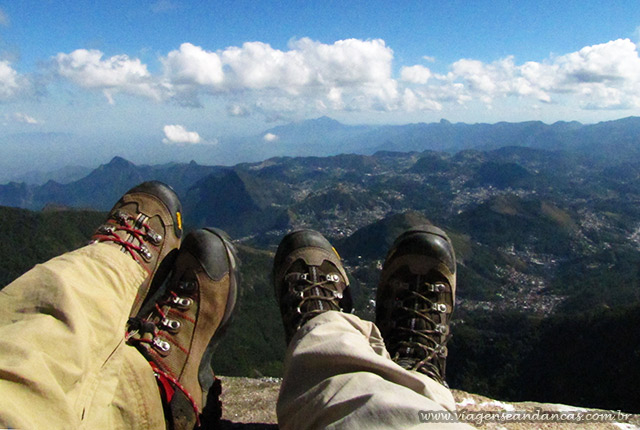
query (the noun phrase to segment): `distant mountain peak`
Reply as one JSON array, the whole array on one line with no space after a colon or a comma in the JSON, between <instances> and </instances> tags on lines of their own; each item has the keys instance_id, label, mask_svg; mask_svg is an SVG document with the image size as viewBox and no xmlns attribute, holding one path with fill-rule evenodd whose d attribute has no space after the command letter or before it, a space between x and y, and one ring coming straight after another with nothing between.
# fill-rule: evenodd
<instances>
[{"instance_id":1,"label":"distant mountain peak","mask_svg":"<svg viewBox=\"0 0 640 430\"><path fill-rule=\"evenodd\" d=\"M105 165L105 167L111 167L120 168L133 167L136 165L131 162L119 156L116 156L112 158L110 162Z\"/></svg>"},{"instance_id":2,"label":"distant mountain peak","mask_svg":"<svg viewBox=\"0 0 640 430\"><path fill-rule=\"evenodd\" d=\"M317 123L334 124L338 124L342 125L343 124L334 119L327 116L322 116L317 118L308 120L308 121Z\"/></svg>"}]
</instances>

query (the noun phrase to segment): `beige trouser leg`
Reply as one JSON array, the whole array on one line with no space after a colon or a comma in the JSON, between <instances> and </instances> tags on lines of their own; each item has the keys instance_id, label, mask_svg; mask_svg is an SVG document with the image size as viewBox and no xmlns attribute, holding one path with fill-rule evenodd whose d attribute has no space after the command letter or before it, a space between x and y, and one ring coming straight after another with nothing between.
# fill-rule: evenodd
<instances>
[{"instance_id":1,"label":"beige trouser leg","mask_svg":"<svg viewBox=\"0 0 640 430\"><path fill-rule=\"evenodd\" d=\"M311 319L297 332L289 346L285 360L285 374L277 405L277 412L280 428L293 430L334 428L355 429L460 428L471 428L462 424L421 424L418 411L455 411L455 403L449 389L420 373L406 370L391 361L379 331L373 323L361 320L354 315L330 311Z\"/></svg>"},{"instance_id":2,"label":"beige trouser leg","mask_svg":"<svg viewBox=\"0 0 640 430\"><path fill-rule=\"evenodd\" d=\"M159 392L150 366L135 349L125 344L123 338L127 318L139 285L144 280L145 272L132 258L114 246L97 243L63 255L35 267L0 291L0 427L31 429L59 429L164 428L164 419Z\"/></svg>"}]
</instances>

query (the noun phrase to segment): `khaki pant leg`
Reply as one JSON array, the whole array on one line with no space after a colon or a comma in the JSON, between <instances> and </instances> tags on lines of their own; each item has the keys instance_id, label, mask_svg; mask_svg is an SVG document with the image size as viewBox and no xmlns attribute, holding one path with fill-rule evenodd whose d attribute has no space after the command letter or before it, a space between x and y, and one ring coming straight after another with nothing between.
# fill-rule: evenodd
<instances>
[{"instance_id":1,"label":"khaki pant leg","mask_svg":"<svg viewBox=\"0 0 640 430\"><path fill-rule=\"evenodd\" d=\"M124 343L123 336L129 311L139 286L147 273L129 256L113 246L99 243L63 255L35 267L0 291L0 426L29 429L86 428L103 428L118 427L128 415L113 403L121 394L123 377L129 373L137 376L128 382L144 393L131 403L148 402L149 415L157 418L146 422L161 422L162 408L159 393L151 370L140 354Z\"/></svg>"},{"instance_id":2,"label":"khaki pant leg","mask_svg":"<svg viewBox=\"0 0 640 430\"><path fill-rule=\"evenodd\" d=\"M361 320L353 315L330 311L313 318L298 331L289 346L285 360L285 373L277 405L278 420L281 429L321 429L325 428L362 429L453 428L471 428L462 424L420 424L419 411L455 411L455 403L450 390L423 374L403 369L391 360L378 329L373 323Z\"/></svg>"}]
</instances>

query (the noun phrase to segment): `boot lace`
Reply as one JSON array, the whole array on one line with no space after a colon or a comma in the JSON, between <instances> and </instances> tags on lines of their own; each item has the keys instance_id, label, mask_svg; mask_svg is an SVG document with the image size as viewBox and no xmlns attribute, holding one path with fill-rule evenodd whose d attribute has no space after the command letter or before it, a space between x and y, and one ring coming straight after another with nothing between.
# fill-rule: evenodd
<instances>
[{"instance_id":1,"label":"boot lace","mask_svg":"<svg viewBox=\"0 0 640 430\"><path fill-rule=\"evenodd\" d=\"M311 267L310 273L305 273L293 272L286 275L285 280L289 286L289 294L294 306L294 311L293 318L296 322L295 329L299 329L308 320L321 313L331 310L342 311L339 302L343 297L338 285L341 281L340 277L337 273L319 274Z\"/></svg>"},{"instance_id":2,"label":"boot lace","mask_svg":"<svg viewBox=\"0 0 640 430\"><path fill-rule=\"evenodd\" d=\"M109 241L114 242L120 245L139 263L150 262L153 256L151 249L156 250L163 238L162 235L153 230L147 222L148 217L142 214L135 217L123 211L117 211L112 214L107 223L99 227L96 233L93 237L93 242L104 242ZM117 232L124 232L129 234L128 240L121 237ZM134 243L134 238L138 244Z\"/></svg>"},{"instance_id":3,"label":"boot lace","mask_svg":"<svg viewBox=\"0 0 640 430\"><path fill-rule=\"evenodd\" d=\"M429 283L418 280L413 288L407 284L402 284L402 292L395 298L392 324L393 329L387 340L392 357L398 364L407 369L419 371L444 384L444 361L447 355L446 344L451 337L447 321L447 315L451 310L447 304L437 300L447 289L447 285L441 282Z\"/></svg>"},{"instance_id":4,"label":"boot lace","mask_svg":"<svg viewBox=\"0 0 640 430\"><path fill-rule=\"evenodd\" d=\"M168 290L162 299L154 304L154 308L149 318L135 317L129 319L127 332L125 338L128 343L137 347L149 361L167 403L171 401L176 389L182 391L193 407L199 427L201 412L194 398L178 380L170 370L163 368L149 351L152 347L162 357L168 355L173 345L160 337L160 332L166 332L170 334L176 334L180 329L182 324L180 320L187 320L194 322L187 314L182 312L190 307L193 303L193 299L188 296L193 294L197 286L193 281L182 281L177 286L178 291ZM189 351L185 350L182 346L174 342L174 345L188 355ZM179 319L173 319L175 314Z\"/></svg>"}]
</instances>

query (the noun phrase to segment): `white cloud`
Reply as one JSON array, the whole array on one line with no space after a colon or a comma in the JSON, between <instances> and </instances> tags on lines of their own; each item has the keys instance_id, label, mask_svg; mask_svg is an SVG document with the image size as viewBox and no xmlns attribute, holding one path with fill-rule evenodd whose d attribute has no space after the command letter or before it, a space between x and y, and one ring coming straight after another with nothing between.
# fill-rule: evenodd
<instances>
[{"instance_id":1,"label":"white cloud","mask_svg":"<svg viewBox=\"0 0 640 430\"><path fill-rule=\"evenodd\" d=\"M263 136L263 140L267 142L273 142L278 140L279 138L280 137L272 133L267 133Z\"/></svg>"},{"instance_id":2,"label":"white cloud","mask_svg":"<svg viewBox=\"0 0 640 430\"><path fill-rule=\"evenodd\" d=\"M527 104L548 103L562 104L590 109L617 109L640 108L640 59L637 45L626 38L582 48L578 51L536 62L530 61L518 64L512 55L489 63L466 57L452 63L445 74L437 74L424 65L407 65L400 68L399 78L393 77L393 50L380 39L369 40L347 39L327 44L303 38L290 42L286 50L276 49L266 43L256 41L215 51L210 51L190 43L184 43L160 59L164 71L153 76L139 59L123 55L107 57L100 51L79 49L68 54L60 53L53 59L57 74L84 88L102 91L110 103L119 92L147 97L159 101L172 101L185 106L201 106L198 99L204 95L219 98L226 102L228 116L260 114L271 120L296 115L313 115L330 111L401 111L442 110L447 105L464 105L478 101L489 106L508 98L527 99ZM10 98L21 86L20 77L7 61L0 61L0 100Z\"/></svg>"},{"instance_id":3,"label":"white cloud","mask_svg":"<svg viewBox=\"0 0 640 430\"><path fill-rule=\"evenodd\" d=\"M416 84L430 84L422 87L422 93L439 102L455 101L459 103L466 103L472 100L478 100L490 105L497 99L508 97L528 97L540 102L561 102L575 104L589 109L640 108L640 73L640 59L637 46L628 39L620 39L611 42L585 47L576 52L551 58L542 62L527 62L518 66L511 56L489 63L471 59L461 59L451 65L449 73L445 76L434 75L436 82L420 80L421 65L402 68L402 80Z\"/></svg>"},{"instance_id":4,"label":"white cloud","mask_svg":"<svg viewBox=\"0 0 640 430\"><path fill-rule=\"evenodd\" d=\"M215 52L208 52L197 46L187 43L183 43L178 51L172 51L162 60L165 70L165 75L171 84L188 84L206 86L217 86L222 83L224 76L221 59Z\"/></svg>"},{"instance_id":5,"label":"white cloud","mask_svg":"<svg viewBox=\"0 0 640 430\"><path fill-rule=\"evenodd\" d=\"M427 68L423 66L419 65L414 65L416 66L404 67L401 70L401 78L403 81L418 84L426 84L432 75L431 71Z\"/></svg>"},{"instance_id":6,"label":"white cloud","mask_svg":"<svg viewBox=\"0 0 640 430\"><path fill-rule=\"evenodd\" d=\"M41 123L38 120L24 113L18 112L17 112L13 114L13 119L18 122L35 125Z\"/></svg>"},{"instance_id":7,"label":"white cloud","mask_svg":"<svg viewBox=\"0 0 640 430\"><path fill-rule=\"evenodd\" d=\"M401 109L411 112L419 110L440 111L443 107L441 103L431 98L431 95L420 90L416 90L414 91L406 87L402 96L401 105Z\"/></svg>"},{"instance_id":8,"label":"white cloud","mask_svg":"<svg viewBox=\"0 0 640 430\"><path fill-rule=\"evenodd\" d=\"M131 58L126 55L118 55L103 59L104 54L97 50L78 49L69 54L59 53L54 59L57 74L82 87L90 89L101 89L109 101L113 103L112 94L120 92L160 99L161 95L158 87L147 68L139 59Z\"/></svg>"},{"instance_id":9,"label":"white cloud","mask_svg":"<svg viewBox=\"0 0 640 430\"><path fill-rule=\"evenodd\" d=\"M330 103L333 109L338 110L342 110L344 106L343 98L343 90L337 87L333 87L329 89L326 98Z\"/></svg>"},{"instance_id":10,"label":"white cloud","mask_svg":"<svg viewBox=\"0 0 640 430\"><path fill-rule=\"evenodd\" d=\"M219 54L227 70L230 88L241 89L257 89L276 88L295 95L304 87L360 86L364 84L383 82L391 78L391 69L392 51L380 40L363 41L355 39L341 40L329 45L303 38L290 43L290 50L286 51L277 50L262 42L248 42L239 47L229 47Z\"/></svg>"},{"instance_id":11,"label":"white cloud","mask_svg":"<svg viewBox=\"0 0 640 430\"><path fill-rule=\"evenodd\" d=\"M181 125L165 125L163 129L165 137L162 141L166 144L197 144L202 142L202 140L198 133L193 131L187 131L185 127Z\"/></svg>"},{"instance_id":12,"label":"white cloud","mask_svg":"<svg viewBox=\"0 0 640 430\"><path fill-rule=\"evenodd\" d=\"M235 89L254 89L277 88L295 93L296 89L309 83L311 76L302 56L298 52L292 51L285 52L274 49L269 45L261 42L247 42L241 47L231 47L224 50L221 54L224 64L228 69L229 85Z\"/></svg>"},{"instance_id":13,"label":"white cloud","mask_svg":"<svg viewBox=\"0 0 640 430\"><path fill-rule=\"evenodd\" d=\"M8 61L0 61L0 99L5 99L9 98L15 94L20 87L18 81L19 80L18 73L13 69Z\"/></svg>"},{"instance_id":14,"label":"white cloud","mask_svg":"<svg viewBox=\"0 0 640 430\"><path fill-rule=\"evenodd\" d=\"M164 87L170 90L173 97L183 103L190 98L195 99L201 92L218 94L230 92L245 94L252 93L258 97L287 97L295 104L299 102L306 104L327 104L335 108L366 109L389 104L397 95L391 73L393 53L382 40L365 41L354 39L341 40L331 44L325 44L305 38L291 42L288 51L278 50L263 42L248 42L239 47L230 47L213 53L188 43L183 44L178 51L173 51L161 60L164 66ZM340 101L335 97L340 93Z\"/></svg>"},{"instance_id":15,"label":"white cloud","mask_svg":"<svg viewBox=\"0 0 640 430\"><path fill-rule=\"evenodd\" d=\"M637 85L640 81L640 60L636 45L627 39L620 39L603 44L585 47L578 51L558 58L555 62L565 85L578 84L604 84L609 87L619 88L624 85L629 84Z\"/></svg>"},{"instance_id":16,"label":"white cloud","mask_svg":"<svg viewBox=\"0 0 640 430\"><path fill-rule=\"evenodd\" d=\"M304 38L291 43L292 52L297 52L304 58L304 62L310 70L312 82L325 85L329 84L335 86L357 86L370 83L383 83L391 79L391 68L393 56L393 51L387 47L383 40L377 39L364 41L355 39L340 40L331 45L324 44Z\"/></svg>"}]
</instances>

